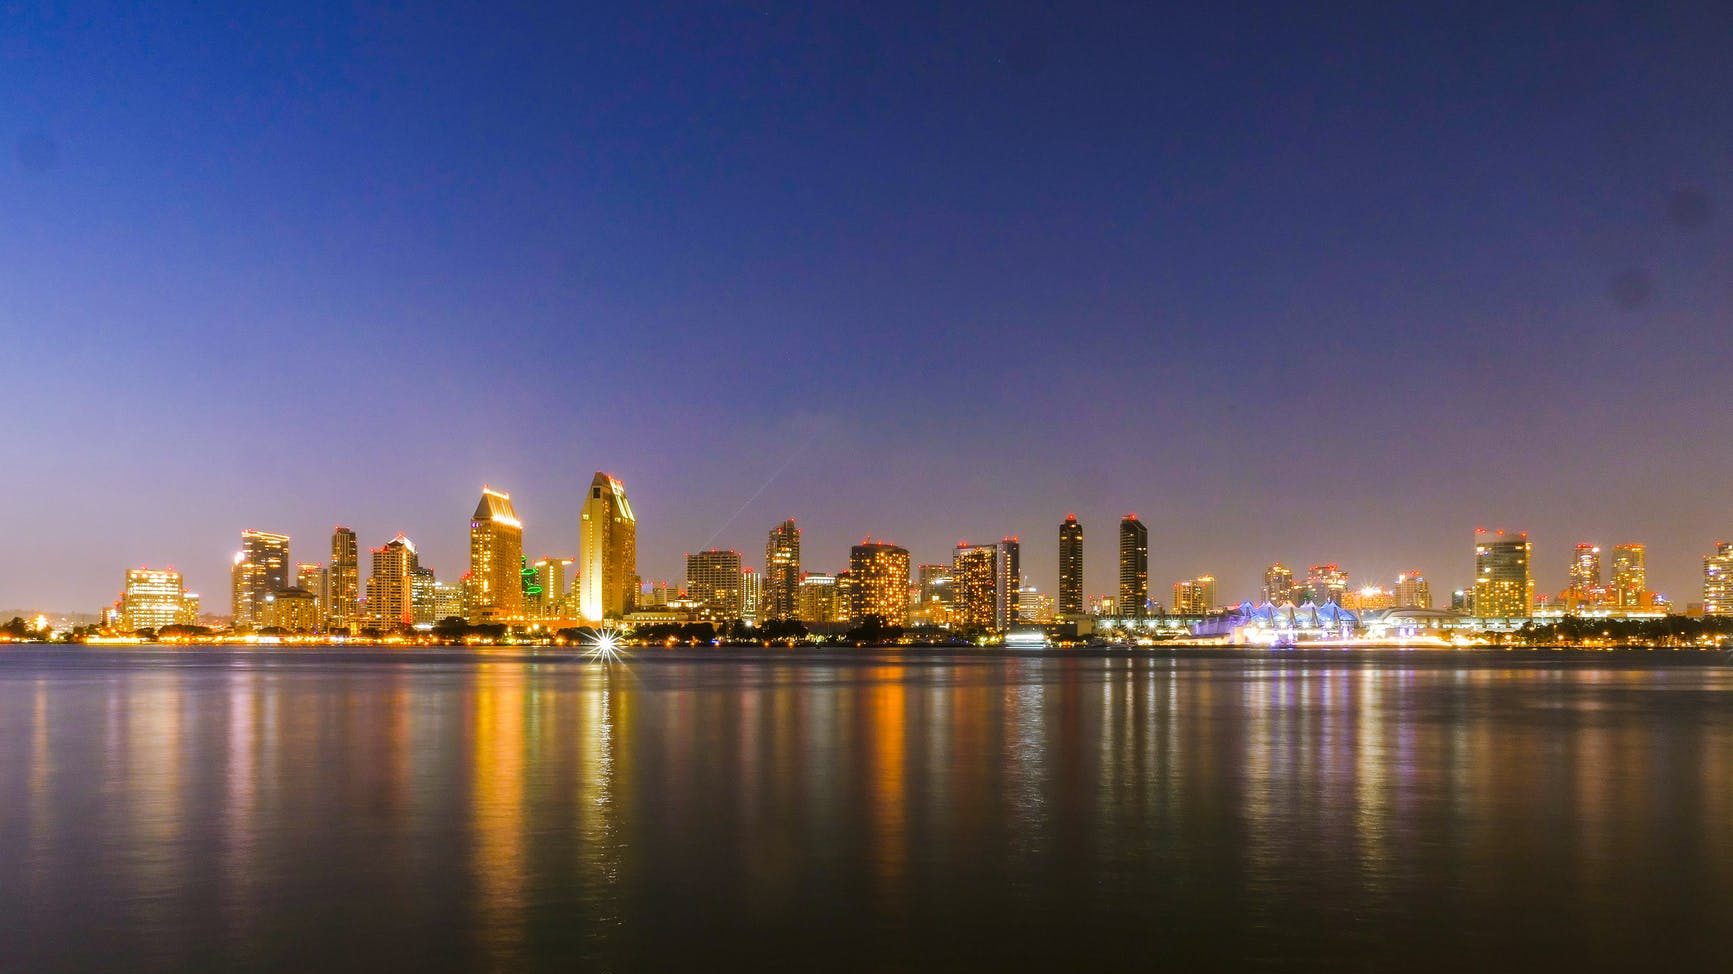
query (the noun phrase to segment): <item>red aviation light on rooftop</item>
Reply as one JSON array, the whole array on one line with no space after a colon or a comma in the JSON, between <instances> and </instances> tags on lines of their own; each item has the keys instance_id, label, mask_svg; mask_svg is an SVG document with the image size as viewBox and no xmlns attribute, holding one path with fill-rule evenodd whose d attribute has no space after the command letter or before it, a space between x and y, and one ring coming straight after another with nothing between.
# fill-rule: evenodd
<instances>
[{"instance_id":1,"label":"red aviation light on rooftop","mask_svg":"<svg viewBox=\"0 0 1733 974\"><path fill-rule=\"evenodd\" d=\"M1138 520L1138 515L1134 512L1124 515L1123 520L1129 520L1134 521Z\"/></svg>"}]
</instances>

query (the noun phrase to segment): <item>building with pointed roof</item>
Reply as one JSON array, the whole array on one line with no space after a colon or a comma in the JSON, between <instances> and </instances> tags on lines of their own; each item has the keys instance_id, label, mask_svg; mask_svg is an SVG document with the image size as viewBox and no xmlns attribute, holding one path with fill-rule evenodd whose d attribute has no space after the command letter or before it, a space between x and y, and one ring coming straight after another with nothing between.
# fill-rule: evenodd
<instances>
[{"instance_id":1,"label":"building with pointed roof","mask_svg":"<svg viewBox=\"0 0 1733 974\"><path fill-rule=\"evenodd\" d=\"M466 603L468 621L472 623L497 623L517 621L524 619L523 564L523 525L517 516L509 494L484 485L483 492L470 521L470 569L466 577L468 588Z\"/></svg>"}]
</instances>

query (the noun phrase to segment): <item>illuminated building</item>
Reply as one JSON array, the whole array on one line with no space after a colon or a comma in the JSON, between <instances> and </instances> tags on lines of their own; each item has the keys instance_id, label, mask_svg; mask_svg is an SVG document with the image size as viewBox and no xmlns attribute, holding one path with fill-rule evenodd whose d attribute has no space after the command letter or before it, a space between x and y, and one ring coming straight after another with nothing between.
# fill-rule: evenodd
<instances>
[{"instance_id":1,"label":"illuminated building","mask_svg":"<svg viewBox=\"0 0 1733 974\"><path fill-rule=\"evenodd\" d=\"M994 628L997 608L996 585L999 576L998 563L999 549L992 545L973 545L963 541L954 548L951 570L951 621L954 628L966 630L985 630Z\"/></svg>"},{"instance_id":2,"label":"illuminated building","mask_svg":"<svg viewBox=\"0 0 1733 974\"><path fill-rule=\"evenodd\" d=\"M867 540L851 547L849 576L853 586L851 623L858 625L874 618L884 625L902 627L908 624L908 589L910 577L910 558L907 550L894 544Z\"/></svg>"},{"instance_id":3,"label":"illuminated building","mask_svg":"<svg viewBox=\"0 0 1733 974\"><path fill-rule=\"evenodd\" d=\"M1020 540L1014 536L1003 538L999 544L995 579L994 628L1001 630L1008 629L1017 622L1020 616L1018 604L1022 577L1020 569Z\"/></svg>"},{"instance_id":4,"label":"illuminated building","mask_svg":"<svg viewBox=\"0 0 1733 974\"><path fill-rule=\"evenodd\" d=\"M1415 569L1398 575L1396 580L1395 597L1395 606L1399 608L1411 608L1432 609L1432 597L1428 582L1422 573Z\"/></svg>"},{"instance_id":5,"label":"illuminated building","mask_svg":"<svg viewBox=\"0 0 1733 974\"><path fill-rule=\"evenodd\" d=\"M1703 614L1710 616L1733 615L1733 542L1717 541L1714 553L1705 557L1703 561Z\"/></svg>"},{"instance_id":6,"label":"illuminated building","mask_svg":"<svg viewBox=\"0 0 1733 974\"><path fill-rule=\"evenodd\" d=\"M1173 595L1172 610L1175 614L1186 615L1204 615L1212 611L1215 605L1215 577L1206 575L1173 584Z\"/></svg>"},{"instance_id":7,"label":"illuminated building","mask_svg":"<svg viewBox=\"0 0 1733 974\"><path fill-rule=\"evenodd\" d=\"M951 602L951 566L937 563L926 563L917 567L917 583L919 591L919 601L927 603L935 602L947 605Z\"/></svg>"},{"instance_id":8,"label":"illuminated building","mask_svg":"<svg viewBox=\"0 0 1733 974\"><path fill-rule=\"evenodd\" d=\"M1312 565L1309 569L1307 583L1307 595L1310 601L1320 605L1332 602L1341 605L1347 593L1349 582L1347 573L1334 563Z\"/></svg>"},{"instance_id":9,"label":"illuminated building","mask_svg":"<svg viewBox=\"0 0 1733 974\"><path fill-rule=\"evenodd\" d=\"M186 594L181 573L170 569L137 568L126 571L120 606L118 626L122 631L131 632L143 629L157 630L170 625L193 625L197 623L197 596Z\"/></svg>"},{"instance_id":10,"label":"illuminated building","mask_svg":"<svg viewBox=\"0 0 1733 974\"><path fill-rule=\"evenodd\" d=\"M796 593L796 614L800 621L810 623L830 623L845 621L848 613L838 596L838 580L836 575L811 573L803 576Z\"/></svg>"},{"instance_id":11,"label":"illuminated building","mask_svg":"<svg viewBox=\"0 0 1733 974\"><path fill-rule=\"evenodd\" d=\"M253 530L245 530L241 533L242 547L237 557L233 581L233 612L235 625L258 625L266 596L289 586L289 536Z\"/></svg>"},{"instance_id":12,"label":"illuminated building","mask_svg":"<svg viewBox=\"0 0 1733 974\"><path fill-rule=\"evenodd\" d=\"M836 591L838 622L851 622L854 615L856 586L854 577L846 569L836 574Z\"/></svg>"},{"instance_id":13,"label":"illuminated building","mask_svg":"<svg viewBox=\"0 0 1733 974\"><path fill-rule=\"evenodd\" d=\"M319 563L302 563L297 565L295 586L314 594L317 610L320 615L320 628L324 626L324 618L328 611L329 597L329 574L325 566Z\"/></svg>"},{"instance_id":14,"label":"illuminated building","mask_svg":"<svg viewBox=\"0 0 1733 974\"><path fill-rule=\"evenodd\" d=\"M468 620L472 623L496 623L520 620L525 616L523 600L523 525L516 515L509 493L494 490L484 485L481 497L469 523L469 560L467 602Z\"/></svg>"},{"instance_id":15,"label":"illuminated building","mask_svg":"<svg viewBox=\"0 0 1733 974\"><path fill-rule=\"evenodd\" d=\"M383 546L371 549L371 571L366 585L368 618L373 625L386 631L413 624L413 587L414 569L418 567L418 556L414 544L402 533Z\"/></svg>"},{"instance_id":16,"label":"illuminated building","mask_svg":"<svg viewBox=\"0 0 1733 974\"><path fill-rule=\"evenodd\" d=\"M1653 604L1653 596L1648 592L1646 580L1646 547L1641 543L1621 543L1613 548L1611 600L1621 609L1645 608Z\"/></svg>"},{"instance_id":17,"label":"illuminated building","mask_svg":"<svg viewBox=\"0 0 1733 974\"><path fill-rule=\"evenodd\" d=\"M433 622L437 622L454 618L461 620L467 618L464 586L457 583L443 582L434 580L431 596Z\"/></svg>"},{"instance_id":18,"label":"illuminated building","mask_svg":"<svg viewBox=\"0 0 1733 974\"><path fill-rule=\"evenodd\" d=\"M1019 609L1019 622L1044 625L1056 622L1056 603L1054 599L1040 592L1033 586L1026 586L1021 589L1018 603Z\"/></svg>"},{"instance_id":19,"label":"illuminated building","mask_svg":"<svg viewBox=\"0 0 1733 974\"><path fill-rule=\"evenodd\" d=\"M262 611L262 626L292 633L310 633L320 629L320 617L317 598L313 593L299 587L288 587L274 592L267 596Z\"/></svg>"},{"instance_id":20,"label":"illuminated building","mask_svg":"<svg viewBox=\"0 0 1733 974\"><path fill-rule=\"evenodd\" d=\"M1281 563L1274 563L1268 567L1264 573L1262 591L1263 601L1279 606L1294 601L1297 593L1293 572Z\"/></svg>"},{"instance_id":21,"label":"illuminated building","mask_svg":"<svg viewBox=\"0 0 1733 974\"><path fill-rule=\"evenodd\" d=\"M1477 528L1475 533L1476 549L1476 571L1472 598L1474 615L1484 618L1509 618L1530 616L1533 610L1534 594L1530 565L1532 547L1525 532L1508 534L1501 529L1495 532Z\"/></svg>"},{"instance_id":22,"label":"illuminated building","mask_svg":"<svg viewBox=\"0 0 1733 974\"><path fill-rule=\"evenodd\" d=\"M701 609L719 618L729 620L741 618L743 607L742 574L742 556L738 551L712 549L686 555L686 587L690 599L698 604Z\"/></svg>"},{"instance_id":23,"label":"illuminated building","mask_svg":"<svg viewBox=\"0 0 1733 974\"><path fill-rule=\"evenodd\" d=\"M411 619L414 625L427 625L438 621L436 600L437 582L435 573L431 568L417 564L411 571L410 583L411 599Z\"/></svg>"},{"instance_id":24,"label":"illuminated building","mask_svg":"<svg viewBox=\"0 0 1733 974\"><path fill-rule=\"evenodd\" d=\"M329 572L327 613L330 629L347 629L358 620L358 604L360 595L358 543L355 531L343 526L337 526L333 531Z\"/></svg>"},{"instance_id":25,"label":"illuminated building","mask_svg":"<svg viewBox=\"0 0 1733 974\"><path fill-rule=\"evenodd\" d=\"M793 619L796 615L796 598L801 576L801 534L793 518L780 523L769 532L765 552L765 568L763 582L762 615L767 620Z\"/></svg>"},{"instance_id":26,"label":"illuminated building","mask_svg":"<svg viewBox=\"0 0 1733 974\"><path fill-rule=\"evenodd\" d=\"M567 599L567 576L573 560L545 556L533 565L537 582L540 589L540 605L533 607L539 616L546 618L562 617Z\"/></svg>"},{"instance_id":27,"label":"illuminated building","mask_svg":"<svg viewBox=\"0 0 1733 974\"><path fill-rule=\"evenodd\" d=\"M585 620L593 622L620 619L633 610L639 583L636 565L636 522L623 483L605 473L598 472L593 479L581 516L580 579L580 613Z\"/></svg>"},{"instance_id":28,"label":"illuminated building","mask_svg":"<svg viewBox=\"0 0 1733 974\"><path fill-rule=\"evenodd\" d=\"M1062 616L1080 616L1086 611L1083 591L1084 543L1083 529L1075 514L1068 514L1059 529L1059 581L1057 599L1057 612Z\"/></svg>"},{"instance_id":29,"label":"illuminated building","mask_svg":"<svg viewBox=\"0 0 1733 974\"><path fill-rule=\"evenodd\" d=\"M1128 514L1121 520L1119 534L1119 586L1117 603L1120 616L1138 618L1146 616L1148 603L1148 529L1134 514Z\"/></svg>"},{"instance_id":30,"label":"illuminated building","mask_svg":"<svg viewBox=\"0 0 1733 974\"><path fill-rule=\"evenodd\" d=\"M1597 546L1587 542L1575 544L1572 561L1568 572L1569 582L1563 597L1567 607L1592 606L1603 600L1603 590L1601 576L1601 549Z\"/></svg>"},{"instance_id":31,"label":"illuminated building","mask_svg":"<svg viewBox=\"0 0 1733 974\"><path fill-rule=\"evenodd\" d=\"M1097 595L1090 598L1088 611L1091 616L1098 617L1115 617L1119 615L1116 597L1107 595Z\"/></svg>"},{"instance_id":32,"label":"illuminated building","mask_svg":"<svg viewBox=\"0 0 1733 974\"><path fill-rule=\"evenodd\" d=\"M1346 593L1340 605L1344 608L1360 612L1384 610L1396 607L1396 594L1390 590L1377 585L1368 585Z\"/></svg>"},{"instance_id":33,"label":"illuminated building","mask_svg":"<svg viewBox=\"0 0 1733 974\"><path fill-rule=\"evenodd\" d=\"M744 568L741 573L741 593L742 605L740 618L749 624L755 625L761 620L762 606L764 595L764 575L751 568Z\"/></svg>"}]
</instances>

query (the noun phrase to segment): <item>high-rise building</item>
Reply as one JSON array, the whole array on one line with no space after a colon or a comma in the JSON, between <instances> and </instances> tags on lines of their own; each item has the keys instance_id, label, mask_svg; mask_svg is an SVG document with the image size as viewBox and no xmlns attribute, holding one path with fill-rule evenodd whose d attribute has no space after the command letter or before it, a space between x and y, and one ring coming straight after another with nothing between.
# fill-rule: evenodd
<instances>
[{"instance_id":1,"label":"high-rise building","mask_svg":"<svg viewBox=\"0 0 1733 974\"><path fill-rule=\"evenodd\" d=\"M742 618L743 603L742 580L742 556L738 551L710 549L686 555L686 585L690 598L703 609L722 619L730 620Z\"/></svg>"},{"instance_id":2,"label":"high-rise building","mask_svg":"<svg viewBox=\"0 0 1733 974\"><path fill-rule=\"evenodd\" d=\"M1427 579L1416 569L1398 575L1396 580L1395 595L1395 603L1396 607L1432 609L1432 597Z\"/></svg>"},{"instance_id":3,"label":"high-rise building","mask_svg":"<svg viewBox=\"0 0 1733 974\"><path fill-rule=\"evenodd\" d=\"M853 585L851 622L857 626L873 618L884 625L901 627L908 625L908 591L910 576L910 558L907 550L891 543L873 541L869 539L851 547L849 575Z\"/></svg>"},{"instance_id":4,"label":"high-rise building","mask_svg":"<svg viewBox=\"0 0 1733 974\"><path fill-rule=\"evenodd\" d=\"M1307 585L1307 597L1316 604L1321 605L1332 602L1338 605L1342 605L1348 590L1349 581L1347 573L1334 563L1311 565L1308 572Z\"/></svg>"},{"instance_id":5,"label":"high-rise building","mask_svg":"<svg viewBox=\"0 0 1733 974\"><path fill-rule=\"evenodd\" d=\"M750 625L756 625L762 620L764 591L764 576L753 568L744 568L741 573L741 593L742 605L740 618Z\"/></svg>"},{"instance_id":6,"label":"high-rise building","mask_svg":"<svg viewBox=\"0 0 1733 974\"><path fill-rule=\"evenodd\" d=\"M289 586L289 536L249 529L241 532L242 548L237 554L234 575L233 610L235 625L259 625L266 596Z\"/></svg>"},{"instance_id":7,"label":"high-rise building","mask_svg":"<svg viewBox=\"0 0 1733 974\"><path fill-rule=\"evenodd\" d=\"M171 569L136 568L126 571L122 597L120 601L119 627L128 633L142 629L158 630L169 625L193 625L197 623L197 595L186 594L181 574Z\"/></svg>"},{"instance_id":8,"label":"high-rise building","mask_svg":"<svg viewBox=\"0 0 1733 974\"><path fill-rule=\"evenodd\" d=\"M801 533L792 517L770 529L766 546L763 584L762 615L766 620L780 620L796 618L796 595L801 576Z\"/></svg>"},{"instance_id":9,"label":"high-rise building","mask_svg":"<svg viewBox=\"0 0 1733 974\"><path fill-rule=\"evenodd\" d=\"M1002 539L998 546L998 554L996 566L994 605L994 628L1001 630L1008 629L1018 621L1020 614L1018 605L1022 577L1020 567L1020 540L1013 535Z\"/></svg>"},{"instance_id":10,"label":"high-rise building","mask_svg":"<svg viewBox=\"0 0 1733 974\"><path fill-rule=\"evenodd\" d=\"M1121 616L1141 618L1147 615L1148 599L1148 529L1133 513L1125 516L1120 523L1119 538L1119 585L1117 605Z\"/></svg>"},{"instance_id":11,"label":"high-rise building","mask_svg":"<svg viewBox=\"0 0 1733 974\"><path fill-rule=\"evenodd\" d=\"M465 586L459 583L445 582L434 579L431 597L433 621L437 623L452 618L462 620L467 618L465 602Z\"/></svg>"},{"instance_id":12,"label":"high-rise building","mask_svg":"<svg viewBox=\"0 0 1733 974\"><path fill-rule=\"evenodd\" d=\"M413 580L419 563L415 545L401 532L393 540L380 547L371 549L371 571L366 585L368 618L372 625L387 630L413 625L415 621Z\"/></svg>"},{"instance_id":13,"label":"high-rise building","mask_svg":"<svg viewBox=\"0 0 1733 974\"><path fill-rule=\"evenodd\" d=\"M1206 575L1173 584L1173 612L1182 615L1202 615L1213 611L1215 604L1215 580L1213 576Z\"/></svg>"},{"instance_id":14,"label":"high-rise building","mask_svg":"<svg viewBox=\"0 0 1733 974\"><path fill-rule=\"evenodd\" d=\"M536 614L544 618L557 618L562 616L567 599L567 579L569 570L573 563L572 559L562 559L549 556L539 560L533 565L537 582L541 590L539 606L532 607Z\"/></svg>"},{"instance_id":15,"label":"high-rise building","mask_svg":"<svg viewBox=\"0 0 1733 974\"><path fill-rule=\"evenodd\" d=\"M1575 545L1568 574L1569 580L1566 592L1566 602L1572 605L1592 605L1602 600L1602 572L1600 547L1591 543L1583 542Z\"/></svg>"},{"instance_id":16,"label":"high-rise building","mask_svg":"<svg viewBox=\"0 0 1733 974\"><path fill-rule=\"evenodd\" d=\"M919 601L926 603L937 603L949 605L951 601L951 591L952 569L948 564L926 563L917 567L917 583L919 590Z\"/></svg>"},{"instance_id":17,"label":"high-rise building","mask_svg":"<svg viewBox=\"0 0 1733 974\"><path fill-rule=\"evenodd\" d=\"M828 574L811 573L804 575L797 590L796 614L799 620L806 623L832 623L845 620L848 610L839 608L837 589L837 576Z\"/></svg>"},{"instance_id":18,"label":"high-rise building","mask_svg":"<svg viewBox=\"0 0 1733 974\"><path fill-rule=\"evenodd\" d=\"M319 563L301 563L297 565L295 586L313 594L315 601L315 607L321 619L317 628L323 628L325 616L328 612L329 594L329 574L326 567Z\"/></svg>"},{"instance_id":19,"label":"high-rise building","mask_svg":"<svg viewBox=\"0 0 1733 974\"><path fill-rule=\"evenodd\" d=\"M1626 609L1642 608L1652 604L1653 599L1648 592L1646 580L1646 549L1643 543L1621 543L1613 548L1612 577L1612 600L1619 608Z\"/></svg>"},{"instance_id":20,"label":"high-rise building","mask_svg":"<svg viewBox=\"0 0 1733 974\"><path fill-rule=\"evenodd\" d=\"M521 571L523 564L523 526L516 514L509 494L484 485L481 497L469 523L470 568L466 576L468 621L472 623L500 623L520 620L525 617Z\"/></svg>"},{"instance_id":21,"label":"high-rise building","mask_svg":"<svg viewBox=\"0 0 1733 974\"><path fill-rule=\"evenodd\" d=\"M582 511L580 559L580 613L585 620L595 622L620 619L633 610L639 585L636 563L636 521L622 482L606 473L598 472L593 479Z\"/></svg>"},{"instance_id":22,"label":"high-rise building","mask_svg":"<svg viewBox=\"0 0 1733 974\"><path fill-rule=\"evenodd\" d=\"M1487 618L1511 618L1532 616L1534 593L1530 565L1532 547L1525 532L1507 533L1501 529L1496 532L1478 528L1475 533L1476 551L1476 567L1473 594L1473 611L1476 616Z\"/></svg>"},{"instance_id":23,"label":"high-rise building","mask_svg":"<svg viewBox=\"0 0 1733 974\"><path fill-rule=\"evenodd\" d=\"M358 621L358 605L360 593L358 544L355 532L346 526L336 526L332 535L327 612L329 628L346 630Z\"/></svg>"},{"instance_id":24,"label":"high-rise building","mask_svg":"<svg viewBox=\"0 0 1733 974\"><path fill-rule=\"evenodd\" d=\"M261 622L265 627L279 629L289 633L311 633L321 628L317 600L313 593L298 586L291 586L274 592L267 596L262 611Z\"/></svg>"},{"instance_id":25,"label":"high-rise building","mask_svg":"<svg viewBox=\"0 0 1733 974\"><path fill-rule=\"evenodd\" d=\"M1263 577L1262 596L1263 600L1277 606L1296 601L1296 587L1292 570L1278 562L1267 567Z\"/></svg>"},{"instance_id":26,"label":"high-rise building","mask_svg":"<svg viewBox=\"0 0 1733 974\"><path fill-rule=\"evenodd\" d=\"M1044 625L1056 622L1056 603L1053 598L1038 591L1036 587L1025 585L1021 590L1019 598L1019 622Z\"/></svg>"},{"instance_id":27,"label":"high-rise building","mask_svg":"<svg viewBox=\"0 0 1733 974\"><path fill-rule=\"evenodd\" d=\"M438 622L441 618L437 613L437 580L435 572L429 567L417 564L411 571L410 583L411 599L410 615L413 624L420 626Z\"/></svg>"},{"instance_id":28,"label":"high-rise building","mask_svg":"<svg viewBox=\"0 0 1733 974\"><path fill-rule=\"evenodd\" d=\"M1068 514L1059 529L1059 580L1056 606L1059 616L1081 616L1085 610L1083 582L1084 548L1083 529L1075 514Z\"/></svg>"},{"instance_id":29,"label":"high-rise building","mask_svg":"<svg viewBox=\"0 0 1733 974\"><path fill-rule=\"evenodd\" d=\"M1717 541L1714 552L1703 559L1703 611L1706 616L1718 616L1733 615L1733 542Z\"/></svg>"},{"instance_id":30,"label":"high-rise building","mask_svg":"<svg viewBox=\"0 0 1733 974\"><path fill-rule=\"evenodd\" d=\"M1346 593L1341 606L1352 611L1361 612L1388 609L1395 607L1396 597L1393 591L1377 585L1367 585Z\"/></svg>"},{"instance_id":31,"label":"high-rise building","mask_svg":"<svg viewBox=\"0 0 1733 974\"><path fill-rule=\"evenodd\" d=\"M1000 573L998 569L999 549L993 545L975 545L961 541L954 549L951 570L951 623L954 628L966 630L985 630L994 628L997 608L996 586Z\"/></svg>"}]
</instances>

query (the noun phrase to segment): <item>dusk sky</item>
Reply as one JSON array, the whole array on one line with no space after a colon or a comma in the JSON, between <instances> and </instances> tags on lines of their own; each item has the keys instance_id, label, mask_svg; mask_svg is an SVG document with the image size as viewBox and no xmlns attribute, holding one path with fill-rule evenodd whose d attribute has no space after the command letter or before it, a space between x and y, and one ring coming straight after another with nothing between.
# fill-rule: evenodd
<instances>
[{"instance_id":1,"label":"dusk sky","mask_svg":"<svg viewBox=\"0 0 1733 974\"><path fill-rule=\"evenodd\" d=\"M214 612L228 612L228 563L244 527L291 533L295 560L325 560L332 524L353 525L365 549L406 531L443 579L466 569L466 523L484 481L513 493L531 555L576 555L581 496L596 469L622 477L639 516L640 574L678 579L684 550L733 546L760 568L766 530L797 516L809 571L845 568L848 544L870 534L908 545L916 562L947 561L953 543L1021 534L1031 582L1055 590L1057 522L1075 510L1087 529L1086 592L1112 590L1116 519L1133 510L1150 523L1152 595L1165 602L1174 579L1213 572L1223 599L1250 596L1265 563L1340 562L1358 584L1421 568L1440 599L1470 579L1475 525L1529 530L1539 591L1560 590L1572 542L1648 542L1652 585L1681 604L1698 600L1702 554L1733 531L1733 5L1492 4L1424 14L1402 5L1239 6L826 4L705 5L163 5L19 2L0 7L0 349L5 356L0 606L91 612L116 597L126 567L174 565Z\"/></svg>"}]
</instances>

